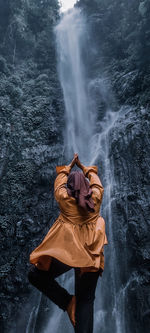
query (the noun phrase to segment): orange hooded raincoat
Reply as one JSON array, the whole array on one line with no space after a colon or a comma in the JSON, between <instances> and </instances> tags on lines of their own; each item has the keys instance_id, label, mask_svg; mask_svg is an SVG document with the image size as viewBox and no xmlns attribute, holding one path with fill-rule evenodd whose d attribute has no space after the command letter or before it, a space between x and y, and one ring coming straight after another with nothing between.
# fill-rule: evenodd
<instances>
[{"instance_id":1,"label":"orange hooded raincoat","mask_svg":"<svg viewBox=\"0 0 150 333\"><path fill-rule=\"evenodd\" d=\"M82 272L101 270L100 276L104 268L104 245L108 243L105 231L105 223L104 219L100 214L100 210L104 189L97 174L98 168L95 166L84 167L83 172L86 177L88 177L92 191L92 196L94 203L95 212L89 212L84 215L80 214L76 199L68 195L66 187L67 177L70 171L70 166L58 166L56 169L57 175L54 186L54 192L55 198L59 205L60 210L60 214L50 229L40 245L36 248L33 251L30 255L30 263L36 265L38 269L44 270L48 270L50 266L53 257L66 264L72 267L79 267Z\"/></svg>"}]
</instances>

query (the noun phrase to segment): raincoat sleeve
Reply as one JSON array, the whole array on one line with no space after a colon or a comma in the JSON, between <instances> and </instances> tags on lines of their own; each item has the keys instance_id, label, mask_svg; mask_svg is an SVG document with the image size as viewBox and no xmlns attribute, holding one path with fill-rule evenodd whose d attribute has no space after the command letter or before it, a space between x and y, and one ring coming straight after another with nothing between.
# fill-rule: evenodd
<instances>
[{"instance_id":1,"label":"raincoat sleeve","mask_svg":"<svg viewBox=\"0 0 150 333\"><path fill-rule=\"evenodd\" d=\"M90 187L91 187L94 194L98 201L99 200L101 202L103 197L104 189L100 179L97 173L98 173L98 169L97 166L87 166L89 167L84 166L83 171L84 175L88 178L90 183Z\"/></svg>"},{"instance_id":2,"label":"raincoat sleeve","mask_svg":"<svg viewBox=\"0 0 150 333\"><path fill-rule=\"evenodd\" d=\"M66 188L67 180L69 172L70 174L71 168L70 166L65 166L65 165L63 166L57 166L56 168L57 176L55 180L54 187L54 195L57 202L58 202L62 199L64 199L68 197L68 194Z\"/></svg>"}]
</instances>

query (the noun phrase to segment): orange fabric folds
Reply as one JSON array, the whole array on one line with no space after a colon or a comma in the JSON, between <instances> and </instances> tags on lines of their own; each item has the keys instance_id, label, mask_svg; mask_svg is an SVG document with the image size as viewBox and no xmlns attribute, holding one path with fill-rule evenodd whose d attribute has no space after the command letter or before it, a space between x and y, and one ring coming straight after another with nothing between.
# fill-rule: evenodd
<instances>
[{"instance_id":1,"label":"orange fabric folds","mask_svg":"<svg viewBox=\"0 0 150 333\"><path fill-rule=\"evenodd\" d=\"M104 219L100 214L100 208L103 196L104 189L97 174L97 166L84 167L83 171L85 176L88 177L92 191L92 196L94 203L94 212L82 213L76 203L75 198L69 196L66 189L67 177L70 171L70 166L58 166L56 169L57 175L54 186L54 192L55 198L59 205L60 210L60 214L50 229L40 245L30 254L30 263L36 265L39 269L48 270L50 266L53 257L72 267L79 267L82 272L91 271L95 271L100 268L104 271L104 245L108 244L107 237L105 231L105 223Z\"/></svg>"}]
</instances>

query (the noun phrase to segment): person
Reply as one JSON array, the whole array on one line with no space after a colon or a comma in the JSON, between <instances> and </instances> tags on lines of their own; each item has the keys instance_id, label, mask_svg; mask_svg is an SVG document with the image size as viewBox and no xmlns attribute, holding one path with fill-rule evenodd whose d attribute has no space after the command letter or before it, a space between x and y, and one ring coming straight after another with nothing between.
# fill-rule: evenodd
<instances>
[{"instance_id":1,"label":"person","mask_svg":"<svg viewBox=\"0 0 150 333\"><path fill-rule=\"evenodd\" d=\"M100 214L100 208L102 201L104 189L98 174L98 170L97 166L84 166L79 159L78 154L74 154L74 158L70 164L56 167L57 176L54 185L54 195L60 209L60 214L39 246L32 251L29 259L32 266L28 273L29 282L44 294L64 311L66 311L70 319L76 333L93 333L93 312L96 286L99 276L102 276L104 269L104 245L108 244L105 228L105 220ZM54 279L73 268L74 268L75 278L75 294L71 295ZM82 170L71 171L75 164Z\"/></svg>"}]
</instances>

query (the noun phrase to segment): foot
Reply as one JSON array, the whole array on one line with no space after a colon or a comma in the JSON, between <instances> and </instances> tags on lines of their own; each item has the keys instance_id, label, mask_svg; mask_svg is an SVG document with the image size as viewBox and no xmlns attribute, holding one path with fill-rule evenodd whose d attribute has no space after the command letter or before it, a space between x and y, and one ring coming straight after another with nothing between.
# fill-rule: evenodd
<instances>
[{"instance_id":1,"label":"foot","mask_svg":"<svg viewBox=\"0 0 150 333\"><path fill-rule=\"evenodd\" d=\"M75 317L76 303L76 296L72 296L72 298L67 308L67 312L71 322L74 327L75 325Z\"/></svg>"}]
</instances>

